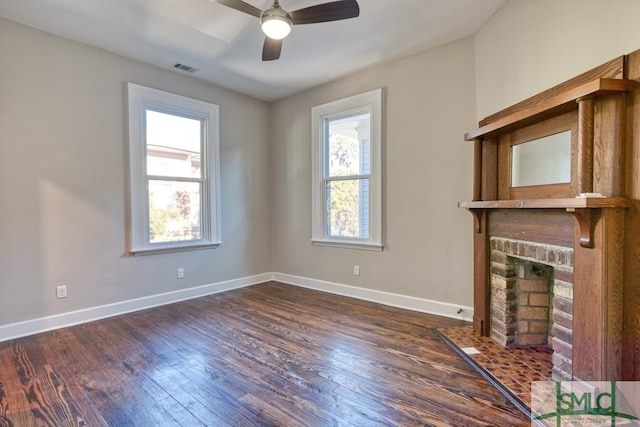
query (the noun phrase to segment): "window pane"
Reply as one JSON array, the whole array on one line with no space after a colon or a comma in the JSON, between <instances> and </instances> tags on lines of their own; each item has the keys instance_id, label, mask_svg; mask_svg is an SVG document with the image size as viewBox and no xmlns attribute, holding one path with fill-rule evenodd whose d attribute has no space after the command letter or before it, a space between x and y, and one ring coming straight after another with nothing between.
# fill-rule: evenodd
<instances>
[{"instance_id":1,"label":"window pane","mask_svg":"<svg viewBox=\"0 0 640 427\"><path fill-rule=\"evenodd\" d=\"M326 190L328 218L327 233L329 237L345 237L367 239L369 227L369 207L368 192L369 179L357 179L355 180L348 180L328 181Z\"/></svg>"},{"instance_id":2,"label":"window pane","mask_svg":"<svg viewBox=\"0 0 640 427\"><path fill-rule=\"evenodd\" d=\"M370 120L370 114L366 113L339 119L329 120L327 122L329 140L327 145L328 153L328 176L338 176L361 175L370 174L370 150L369 146Z\"/></svg>"},{"instance_id":3,"label":"window pane","mask_svg":"<svg viewBox=\"0 0 640 427\"><path fill-rule=\"evenodd\" d=\"M146 142L147 164L147 174L158 176L190 177L201 178L201 146L202 124L200 120L193 119L180 116L146 110Z\"/></svg>"},{"instance_id":4,"label":"window pane","mask_svg":"<svg viewBox=\"0 0 640 427\"><path fill-rule=\"evenodd\" d=\"M160 180L149 180L149 243L185 241L201 239L201 197L202 185L198 182L187 182Z\"/></svg>"}]
</instances>

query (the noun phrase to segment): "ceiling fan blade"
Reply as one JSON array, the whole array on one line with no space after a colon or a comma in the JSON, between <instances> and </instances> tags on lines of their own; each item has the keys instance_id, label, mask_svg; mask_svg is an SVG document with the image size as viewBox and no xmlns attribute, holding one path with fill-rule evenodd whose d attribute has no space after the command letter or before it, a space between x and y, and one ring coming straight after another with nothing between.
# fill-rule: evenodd
<instances>
[{"instance_id":1,"label":"ceiling fan blade","mask_svg":"<svg viewBox=\"0 0 640 427\"><path fill-rule=\"evenodd\" d=\"M327 22L352 18L359 16L359 6L356 0L340 0L309 7L290 12L293 24L305 24Z\"/></svg>"},{"instance_id":2,"label":"ceiling fan blade","mask_svg":"<svg viewBox=\"0 0 640 427\"><path fill-rule=\"evenodd\" d=\"M234 9L257 17L261 16L262 12L261 10L241 0L212 0L215 2Z\"/></svg>"},{"instance_id":3,"label":"ceiling fan blade","mask_svg":"<svg viewBox=\"0 0 640 427\"><path fill-rule=\"evenodd\" d=\"M278 40L272 39L268 37L265 37L264 46L263 44L262 61L270 61L279 59L282 47L282 39Z\"/></svg>"}]
</instances>

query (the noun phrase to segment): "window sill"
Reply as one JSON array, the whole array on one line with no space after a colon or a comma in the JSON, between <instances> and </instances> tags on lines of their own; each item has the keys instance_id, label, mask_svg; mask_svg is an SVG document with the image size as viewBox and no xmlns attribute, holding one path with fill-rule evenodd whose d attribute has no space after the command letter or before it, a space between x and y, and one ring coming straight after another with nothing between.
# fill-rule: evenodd
<instances>
[{"instance_id":1,"label":"window sill","mask_svg":"<svg viewBox=\"0 0 640 427\"><path fill-rule=\"evenodd\" d=\"M206 243L201 243L189 245L184 245L164 246L144 248L130 249L129 253L134 256L159 254L177 252L200 250L209 249L215 249L224 242L220 242Z\"/></svg>"},{"instance_id":2,"label":"window sill","mask_svg":"<svg viewBox=\"0 0 640 427\"><path fill-rule=\"evenodd\" d=\"M350 241L345 240L327 239L312 239L311 241L313 245L319 246L332 247L338 247L342 248L363 250L374 251L383 251L384 245L380 243L365 241L361 242L352 240Z\"/></svg>"}]
</instances>

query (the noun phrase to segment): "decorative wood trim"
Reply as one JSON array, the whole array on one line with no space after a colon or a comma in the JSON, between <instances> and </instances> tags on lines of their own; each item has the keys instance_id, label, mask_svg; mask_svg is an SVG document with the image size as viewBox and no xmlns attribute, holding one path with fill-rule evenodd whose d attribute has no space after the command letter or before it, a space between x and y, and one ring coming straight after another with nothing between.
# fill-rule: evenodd
<instances>
[{"instance_id":1,"label":"decorative wood trim","mask_svg":"<svg viewBox=\"0 0 640 427\"><path fill-rule=\"evenodd\" d=\"M627 107L631 104L632 96L624 93L598 100L595 106L596 112L594 119L593 164L600 167L594 167L593 174L593 191L612 197L625 196L625 178L628 170L624 159L631 154L631 145L627 147L628 135L632 135L632 130L627 129L627 122L633 122L633 118L627 118L628 111Z\"/></svg>"},{"instance_id":2,"label":"decorative wood trim","mask_svg":"<svg viewBox=\"0 0 640 427\"><path fill-rule=\"evenodd\" d=\"M481 200L489 200L499 198L498 187L498 167L499 157L498 150L499 144L497 139L488 138L481 141L482 148L482 152L481 156L483 164L481 172Z\"/></svg>"},{"instance_id":3,"label":"decorative wood trim","mask_svg":"<svg viewBox=\"0 0 640 427\"><path fill-rule=\"evenodd\" d=\"M489 336L490 330L490 255L488 225L488 215L484 212L479 216L477 216L478 224L478 232L474 233L474 305L473 328L474 332L480 335Z\"/></svg>"},{"instance_id":4,"label":"decorative wood trim","mask_svg":"<svg viewBox=\"0 0 640 427\"><path fill-rule=\"evenodd\" d=\"M622 293L624 238L624 214L620 210L607 209L602 212L602 217L595 226L594 234L598 242L599 250L587 249L576 243L574 251L574 295L573 318L573 374L575 378L587 381L601 381L620 380L623 376L621 363L622 343L622 308L623 300Z\"/></svg>"},{"instance_id":5,"label":"decorative wood trim","mask_svg":"<svg viewBox=\"0 0 640 427\"><path fill-rule=\"evenodd\" d=\"M480 128L465 134L465 140L469 141L494 135L500 132L506 132L518 128L526 126L534 122L542 120L546 118L562 114L575 108L575 102L580 99L591 96L598 97L607 94L618 92L628 92L632 90L636 87L636 82L628 80L599 78L574 88L522 110L517 111L498 120L485 125Z\"/></svg>"},{"instance_id":6,"label":"decorative wood trim","mask_svg":"<svg viewBox=\"0 0 640 427\"><path fill-rule=\"evenodd\" d=\"M625 217L624 284L624 296L623 355L622 359L623 373L623 380L630 381L640 381L640 309L640 268L640 89L636 89L627 99L626 146L624 151L625 159L624 193L631 201L631 207L627 211ZM626 69L626 78L640 82L640 49L628 55Z\"/></svg>"},{"instance_id":7,"label":"decorative wood trim","mask_svg":"<svg viewBox=\"0 0 640 427\"><path fill-rule=\"evenodd\" d=\"M628 208L630 204L629 200L623 197L609 198L598 197L596 198L579 198L545 199L519 200L478 201L468 202L460 202L459 207L468 209L473 214L476 233L483 233L482 223L483 224L484 211L492 209L564 209L568 212L572 213L578 223L580 235L579 242L580 246L587 248L594 248L594 242L593 235L595 225L600 217L600 210L603 208Z\"/></svg>"},{"instance_id":8,"label":"decorative wood trim","mask_svg":"<svg viewBox=\"0 0 640 427\"><path fill-rule=\"evenodd\" d=\"M577 175L578 193L588 193L593 192L593 152L594 130L594 96L586 96L577 100L578 106L578 133L577 156L577 167L578 165Z\"/></svg>"},{"instance_id":9,"label":"decorative wood trim","mask_svg":"<svg viewBox=\"0 0 640 427\"><path fill-rule=\"evenodd\" d=\"M579 240L580 247L589 248L593 248L594 244L593 240L594 226L598 221L601 209L583 208L567 208L567 211L573 214L578 224L580 233Z\"/></svg>"},{"instance_id":10,"label":"decorative wood trim","mask_svg":"<svg viewBox=\"0 0 640 427\"><path fill-rule=\"evenodd\" d=\"M481 141L475 141L474 146L474 168L473 191L473 200L482 200L482 164L483 158L482 153L483 149L483 145Z\"/></svg>"},{"instance_id":11,"label":"decorative wood trim","mask_svg":"<svg viewBox=\"0 0 640 427\"><path fill-rule=\"evenodd\" d=\"M499 137L501 163L499 172L500 176L499 186L500 186L498 199L530 199L575 197L578 193L576 183L578 134L578 107L574 110L545 120L526 127L508 132ZM571 131L571 172L570 181L565 183L520 186L512 188L511 183L513 167L512 162L512 148L517 145L525 143L565 131Z\"/></svg>"},{"instance_id":12,"label":"decorative wood trim","mask_svg":"<svg viewBox=\"0 0 640 427\"><path fill-rule=\"evenodd\" d=\"M487 221L487 227L490 232L490 237L494 237L538 243L572 248L575 241L575 220L572 215L561 209L498 209L486 211Z\"/></svg>"},{"instance_id":13,"label":"decorative wood trim","mask_svg":"<svg viewBox=\"0 0 640 427\"><path fill-rule=\"evenodd\" d=\"M474 229L476 233L480 233L484 232L483 223L484 218L486 210L482 209L469 209L470 212L474 218Z\"/></svg>"}]
</instances>

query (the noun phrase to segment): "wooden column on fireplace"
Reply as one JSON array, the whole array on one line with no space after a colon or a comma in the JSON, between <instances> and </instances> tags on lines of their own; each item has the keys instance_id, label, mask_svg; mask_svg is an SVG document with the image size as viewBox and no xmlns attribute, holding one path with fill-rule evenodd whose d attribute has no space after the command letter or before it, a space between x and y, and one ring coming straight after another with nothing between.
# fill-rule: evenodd
<instances>
[{"instance_id":1,"label":"wooden column on fireplace","mask_svg":"<svg viewBox=\"0 0 640 427\"><path fill-rule=\"evenodd\" d=\"M640 51L615 59L557 86L482 120L479 128L466 134L465 139L474 142L474 166L473 201L459 203L474 215L474 332L489 336L491 260L490 237L497 237L573 248L573 310L572 377L583 380L640 380L640 243L639 239L640 153ZM569 140L567 178L550 182L516 183L514 148L523 144L550 139L546 137L563 133Z\"/></svg>"}]
</instances>

